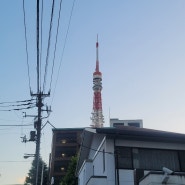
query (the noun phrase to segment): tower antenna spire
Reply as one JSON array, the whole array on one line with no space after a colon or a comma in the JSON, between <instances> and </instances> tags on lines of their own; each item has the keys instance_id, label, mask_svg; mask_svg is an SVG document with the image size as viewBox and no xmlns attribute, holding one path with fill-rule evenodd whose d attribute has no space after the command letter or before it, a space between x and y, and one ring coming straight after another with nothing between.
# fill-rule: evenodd
<instances>
[{"instance_id":1,"label":"tower antenna spire","mask_svg":"<svg viewBox=\"0 0 185 185\"><path fill-rule=\"evenodd\" d=\"M97 33L97 37L96 48L96 72L99 72L99 58L98 49L99 45L98 40L98 35Z\"/></svg>"},{"instance_id":2,"label":"tower antenna spire","mask_svg":"<svg viewBox=\"0 0 185 185\"><path fill-rule=\"evenodd\" d=\"M99 45L98 40L98 36L97 34L96 51L96 68L94 73L93 74L93 89L94 93L93 102L93 107L92 116L91 118L92 122L91 126L95 128L99 127L103 127L104 119L102 108L102 100L101 96L102 84L102 74L99 70L99 57L98 53Z\"/></svg>"}]
</instances>

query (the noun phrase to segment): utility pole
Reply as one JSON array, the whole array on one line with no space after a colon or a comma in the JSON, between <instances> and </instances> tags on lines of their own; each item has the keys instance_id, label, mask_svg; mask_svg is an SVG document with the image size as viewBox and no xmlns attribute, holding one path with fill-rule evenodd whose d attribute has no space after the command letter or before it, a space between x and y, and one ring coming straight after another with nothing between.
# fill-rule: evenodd
<instances>
[{"instance_id":1,"label":"utility pole","mask_svg":"<svg viewBox=\"0 0 185 185\"><path fill-rule=\"evenodd\" d=\"M35 185L37 185L38 181L39 164L40 152L40 145L41 129L41 109L43 105L42 102L42 98L40 86L39 81L40 83L40 71L39 54L39 0L37 0L37 25L36 29L37 39L37 94L34 95L37 96L37 100L38 114L36 125L35 125L37 133L36 146L35 156L36 166L36 180Z\"/></svg>"},{"instance_id":2,"label":"utility pole","mask_svg":"<svg viewBox=\"0 0 185 185\"><path fill-rule=\"evenodd\" d=\"M31 94L32 96L36 96L37 98L37 102L36 106L38 107L38 112L37 121L35 122L36 136L36 149L35 153L36 169L36 180L35 185L38 185L38 181L39 167L40 151L40 147L41 133L42 117L42 108L44 105L42 102L43 98L48 96L51 94L47 93L49 94L43 94L40 90L38 94Z\"/></svg>"},{"instance_id":3,"label":"utility pole","mask_svg":"<svg viewBox=\"0 0 185 185\"><path fill-rule=\"evenodd\" d=\"M37 120L35 125L37 133L35 134L37 135L36 140L36 149L35 153L36 169L36 184L34 185L37 185L38 181L39 166L40 152L40 146L41 130L41 123L42 125L41 116L41 109L43 105L42 102L42 95L40 91L37 95L36 93L35 96L37 96L37 100L38 114Z\"/></svg>"},{"instance_id":4,"label":"utility pole","mask_svg":"<svg viewBox=\"0 0 185 185\"><path fill-rule=\"evenodd\" d=\"M30 138L31 139L27 140L25 135L23 138L22 136L23 142L32 141L36 141L36 147L35 154L32 155L35 157L36 168L35 173L35 183L34 181L33 185L39 185L38 181L39 173L40 154L40 143L41 139L42 121L42 111L45 111L49 112L48 107L44 110L41 108L44 106L43 101L44 98L50 96L50 92L49 91L46 95L44 92L44 85L42 90L41 86L40 75L41 74L40 67L40 60L39 53L40 55L39 46L39 39L40 41L39 34L39 0L36 0L36 38L37 56L37 60L36 58L37 66L37 92L35 93L30 92L30 95L36 97L37 115L27 115L27 116L31 117L35 117L34 126L35 130L36 130L36 134L35 135L35 131L33 131L30 132ZM42 184L43 180L42 178L40 183ZM54 127L51 123L48 122L48 123ZM32 132L34 133L32 135L31 133ZM45 123L44 127L46 125ZM27 156L24 157L27 158ZM25 116L26 117L26 113Z\"/></svg>"},{"instance_id":5,"label":"utility pole","mask_svg":"<svg viewBox=\"0 0 185 185\"><path fill-rule=\"evenodd\" d=\"M42 116L42 108L44 104L43 103L43 98L50 95L50 93L46 94L45 94L41 91L40 82L40 67L39 46L39 0L37 0L37 24L36 28L37 38L37 92L36 94L32 94L31 92L31 96L36 96L37 98L37 103L36 105L38 109L38 113L37 120L35 126L36 132L36 149L35 153L36 169L36 180L35 185L38 185L39 166L40 152L40 144L41 134Z\"/></svg>"},{"instance_id":6,"label":"utility pole","mask_svg":"<svg viewBox=\"0 0 185 185\"><path fill-rule=\"evenodd\" d=\"M41 130L41 123L42 125L41 118L41 109L43 105L42 102L42 96L41 92L37 95L38 101L37 99L38 103L37 101L38 113L38 118L36 127L37 133L36 148L36 167L37 165L36 172L36 185L37 185L38 181L39 164L40 152L40 146Z\"/></svg>"}]
</instances>

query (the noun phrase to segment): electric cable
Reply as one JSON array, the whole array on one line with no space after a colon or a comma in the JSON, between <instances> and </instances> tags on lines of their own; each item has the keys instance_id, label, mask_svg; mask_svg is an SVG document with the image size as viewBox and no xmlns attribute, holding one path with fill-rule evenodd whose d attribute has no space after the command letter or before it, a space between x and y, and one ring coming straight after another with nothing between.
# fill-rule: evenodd
<instances>
[{"instance_id":1,"label":"electric cable","mask_svg":"<svg viewBox=\"0 0 185 185\"><path fill-rule=\"evenodd\" d=\"M57 31L55 39L55 43L54 54L53 63L52 67L51 78L49 92L51 92L51 88L53 76L54 66L55 61L56 49L57 44L58 34L60 22L61 10L62 0L60 2L59 12L58 19L57 27Z\"/></svg>"},{"instance_id":2,"label":"electric cable","mask_svg":"<svg viewBox=\"0 0 185 185\"><path fill-rule=\"evenodd\" d=\"M34 103L29 102L29 103L22 104L14 105L0 105L0 107L12 107L17 106L18 107L23 106L36 104Z\"/></svg>"},{"instance_id":3,"label":"electric cable","mask_svg":"<svg viewBox=\"0 0 185 185\"><path fill-rule=\"evenodd\" d=\"M50 21L50 25L49 34L48 40L47 53L46 58L45 71L44 76L43 89L43 93L45 91L46 79L47 74L48 64L50 49L51 35L51 34L53 19L53 15L55 2L54 4L55 1L53 0L52 5L51 17Z\"/></svg>"},{"instance_id":4,"label":"electric cable","mask_svg":"<svg viewBox=\"0 0 185 185\"><path fill-rule=\"evenodd\" d=\"M26 55L27 67L27 71L29 83L29 87L30 93L31 95L31 85L30 78L30 74L29 70L30 72L29 66L29 62L28 47L27 35L26 22L25 7L24 0L23 1L23 8L24 22L24 28L25 36L26 50Z\"/></svg>"},{"instance_id":5,"label":"electric cable","mask_svg":"<svg viewBox=\"0 0 185 185\"><path fill-rule=\"evenodd\" d=\"M42 31L43 25L43 0L42 0L41 13L41 34L40 32L41 36L41 39L40 48L41 46L40 51L40 78L41 76L41 68L42 54L42 43L43 29ZM41 77L40 79L40 92L41 90Z\"/></svg>"},{"instance_id":6,"label":"electric cable","mask_svg":"<svg viewBox=\"0 0 185 185\"><path fill-rule=\"evenodd\" d=\"M17 111L14 111L14 113L19 120L21 120L22 124L23 122L23 118L25 117L21 116L20 118L20 115L18 115ZM23 114L23 113L22 112L22 114Z\"/></svg>"},{"instance_id":7,"label":"electric cable","mask_svg":"<svg viewBox=\"0 0 185 185\"><path fill-rule=\"evenodd\" d=\"M116 155L112 152L108 152L102 151L95 149L93 149L93 148L82 145L79 145L83 148L86 148L96 152L105 153L112 155Z\"/></svg>"},{"instance_id":8,"label":"electric cable","mask_svg":"<svg viewBox=\"0 0 185 185\"><path fill-rule=\"evenodd\" d=\"M14 127L18 127L22 126L20 127L25 126L33 126L35 124L28 124L22 125L24 124L18 125L20 124L16 125L1 125L0 123L0 127L9 127L10 126Z\"/></svg>"},{"instance_id":9,"label":"electric cable","mask_svg":"<svg viewBox=\"0 0 185 185\"><path fill-rule=\"evenodd\" d=\"M64 47L63 45L62 53L59 66L57 74L57 79L56 80L54 89L53 94L52 101L51 99L51 104L52 104L54 97L56 89L57 83L59 78L60 68L61 70L61 65L63 61L63 58L66 44L68 36L70 26L73 12L74 7L75 3L75 0L73 0L73 3L70 15L68 26L64 42Z\"/></svg>"},{"instance_id":10,"label":"electric cable","mask_svg":"<svg viewBox=\"0 0 185 185\"><path fill-rule=\"evenodd\" d=\"M9 109L5 110L0 110L0 112L4 112L17 111L24 110L28 109L35 108L35 106L29 106L25 108Z\"/></svg>"},{"instance_id":11,"label":"electric cable","mask_svg":"<svg viewBox=\"0 0 185 185\"><path fill-rule=\"evenodd\" d=\"M37 0L37 10L36 14L37 12L36 21L36 41L37 55L37 93L39 93L40 87L39 83L40 81L40 74L39 76L40 72L39 74L40 70L40 66L39 55L40 54L39 51L39 0Z\"/></svg>"},{"instance_id":12,"label":"electric cable","mask_svg":"<svg viewBox=\"0 0 185 185\"><path fill-rule=\"evenodd\" d=\"M47 124L51 124L50 125L51 126L56 129L56 128L53 124L52 125L49 120L42 126L41 131Z\"/></svg>"},{"instance_id":13,"label":"electric cable","mask_svg":"<svg viewBox=\"0 0 185 185\"><path fill-rule=\"evenodd\" d=\"M34 100L37 100L35 99L30 99L28 100L16 101L12 102L14 101L10 102L0 102L0 104L6 104L19 103L30 102Z\"/></svg>"},{"instance_id":14,"label":"electric cable","mask_svg":"<svg viewBox=\"0 0 185 185\"><path fill-rule=\"evenodd\" d=\"M16 163L14 162L19 163L31 162L31 160L27 161L29 160L21 161L16 161L10 160L8 161L0 161L0 163Z\"/></svg>"},{"instance_id":15,"label":"electric cable","mask_svg":"<svg viewBox=\"0 0 185 185\"><path fill-rule=\"evenodd\" d=\"M0 111L6 112L9 111L17 111L27 109L34 108L36 105L36 103L31 101L34 99L32 99L30 100L17 101L13 102L1 102L0 104L0 108L6 108L4 109L0 109ZM18 108L13 108L13 107L17 107ZM10 109L7 109L8 108Z\"/></svg>"},{"instance_id":16,"label":"electric cable","mask_svg":"<svg viewBox=\"0 0 185 185\"><path fill-rule=\"evenodd\" d=\"M13 120L5 119L0 118L0 121L6 122L4 121L9 122L20 122L20 120L16 120L12 119ZM27 121L29 122L25 122L28 124L32 123L32 121Z\"/></svg>"}]
</instances>

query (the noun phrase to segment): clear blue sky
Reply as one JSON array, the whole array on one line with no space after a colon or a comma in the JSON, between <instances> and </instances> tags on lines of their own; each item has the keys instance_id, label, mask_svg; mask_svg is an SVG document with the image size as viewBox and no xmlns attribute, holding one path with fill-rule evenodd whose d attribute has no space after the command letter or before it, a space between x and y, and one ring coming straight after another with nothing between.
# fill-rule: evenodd
<instances>
[{"instance_id":1,"label":"clear blue sky","mask_svg":"<svg viewBox=\"0 0 185 185\"><path fill-rule=\"evenodd\" d=\"M99 37L99 51L100 69L103 75L103 89L102 93L103 109L105 120L105 126L109 126L109 109L111 118L128 119L143 119L144 127L175 132L185 133L185 0L179 0L118 0L114 1L108 0L98 0L88 1L76 0L74 6L72 17L64 52L63 51L73 0L63 0L59 33L56 55L56 60L50 97L45 99L45 103L52 106L52 112L48 120L57 128L70 127L88 127L91 123L90 119L93 100L92 77L95 67L95 46L97 33ZM26 60L22 3L22 0L0 0L0 7L0 81L1 87L0 102L23 100L30 99ZM29 136L29 131L34 129L32 125L28 127L0 127L0 144L1 148L0 157L0 185L22 183L30 167L31 159L23 159L24 153L35 153L35 143L21 143L20 137L25 135ZM35 31L36 9L35 1L25 1L26 19L30 72L31 90L36 93L36 35ZM22 118L22 111L14 111L6 112L0 111L0 124L24 124L33 123L33 118ZM41 147L41 155L48 164L48 157L51 150L51 140L52 134L50 124L42 130ZM44 1L43 38L43 60L44 64L47 45L46 39L49 31L49 17L51 10L51 1ZM50 81L50 77L56 31L57 13L60 1L56 1L52 36L48 70L47 89ZM36 108L27 112L27 114L36 114ZM44 72L42 65L42 81ZM60 62L61 67L57 78ZM46 118L43 123L47 122Z\"/></svg>"}]
</instances>

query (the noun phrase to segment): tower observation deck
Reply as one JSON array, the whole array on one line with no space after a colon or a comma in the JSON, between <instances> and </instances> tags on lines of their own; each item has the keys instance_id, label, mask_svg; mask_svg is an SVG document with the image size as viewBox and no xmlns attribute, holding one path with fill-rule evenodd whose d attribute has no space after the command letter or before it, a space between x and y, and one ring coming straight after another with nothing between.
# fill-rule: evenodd
<instances>
[{"instance_id":1,"label":"tower observation deck","mask_svg":"<svg viewBox=\"0 0 185 185\"><path fill-rule=\"evenodd\" d=\"M96 47L96 65L95 72L93 74L93 89L94 93L93 102L93 107L92 116L91 118L92 122L91 126L96 128L99 127L103 127L104 119L102 108L102 100L101 96L102 84L102 74L99 70L99 62L98 49L99 45L98 40L97 38Z\"/></svg>"}]
</instances>

